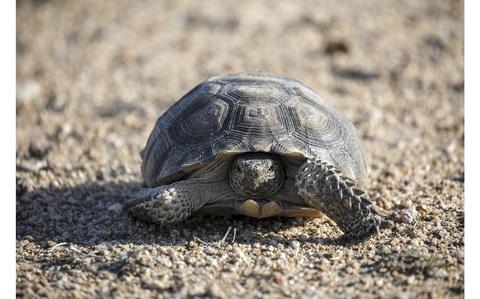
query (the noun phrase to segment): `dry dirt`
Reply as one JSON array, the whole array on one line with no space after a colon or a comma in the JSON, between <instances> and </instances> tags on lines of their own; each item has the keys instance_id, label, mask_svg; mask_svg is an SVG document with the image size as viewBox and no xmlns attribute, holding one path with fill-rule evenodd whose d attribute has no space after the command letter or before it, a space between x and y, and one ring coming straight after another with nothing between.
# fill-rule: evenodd
<instances>
[{"instance_id":1,"label":"dry dirt","mask_svg":"<svg viewBox=\"0 0 480 299\"><path fill-rule=\"evenodd\" d=\"M122 298L175 297L316 298L421 298L464 297L464 245L463 2L457 1L44 1L17 1L17 130L16 213L17 297L109 297ZM368 241L350 246L329 242L341 233L328 218L255 220L244 217L195 217L168 229L133 220L121 210L130 193L141 185L139 154L157 117L181 96L209 76L248 70L262 70L296 77L326 96L355 123L370 161L370 183L368 191L376 204L390 213L393 223ZM230 234L220 242L230 227Z\"/></svg>"}]
</instances>

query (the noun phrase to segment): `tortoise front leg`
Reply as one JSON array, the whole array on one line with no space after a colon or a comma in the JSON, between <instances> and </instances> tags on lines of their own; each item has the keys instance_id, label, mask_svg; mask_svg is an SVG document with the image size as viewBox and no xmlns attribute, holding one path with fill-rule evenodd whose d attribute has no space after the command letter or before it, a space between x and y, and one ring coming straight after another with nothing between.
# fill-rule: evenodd
<instances>
[{"instance_id":1,"label":"tortoise front leg","mask_svg":"<svg viewBox=\"0 0 480 299\"><path fill-rule=\"evenodd\" d=\"M354 181L342 175L341 171L331 164L315 159L306 161L299 169L296 176L296 185L298 193L305 201L306 204L319 210L334 221L344 233L344 239L348 239L358 241L366 238L379 231L380 221L380 217L366 193L357 187Z\"/></svg>"},{"instance_id":2,"label":"tortoise front leg","mask_svg":"<svg viewBox=\"0 0 480 299\"><path fill-rule=\"evenodd\" d=\"M190 179L173 182L172 184L149 188L142 188L133 194L124 206L124 210L128 212L139 219L163 225L182 221L187 218L194 212L198 210L205 205L223 198L231 197L232 191L227 181L215 182L207 182L196 179Z\"/></svg>"},{"instance_id":3,"label":"tortoise front leg","mask_svg":"<svg viewBox=\"0 0 480 299\"><path fill-rule=\"evenodd\" d=\"M186 181L179 181L171 184L152 188L143 188L135 192L130 198L124 206L125 210L137 218L162 225L182 221L188 217L202 201L199 193Z\"/></svg>"}]
</instances>

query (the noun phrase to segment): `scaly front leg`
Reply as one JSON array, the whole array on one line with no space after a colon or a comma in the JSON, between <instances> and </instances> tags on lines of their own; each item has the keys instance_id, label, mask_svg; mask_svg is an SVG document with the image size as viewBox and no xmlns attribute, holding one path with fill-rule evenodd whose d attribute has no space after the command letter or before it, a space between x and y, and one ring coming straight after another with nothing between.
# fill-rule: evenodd
<instances>
[{"instance_id":1,"label":"scaly front leg","mask_svg":"<svg viewBox=\"0 0 480 299\"><path fill-rule=\"evenodd\" d=\"M143 188L134 193L124 207L124 209L136 217L147 221L164 225L181 221L187 218L201 201L198 193L188 181L181 181L170 184L153 188Z\"/></svg>"},{"instance_id":2,"label":"scaly front leg","mask_svg":"<svg viewBox=\"0 0 480 299\"><path fill-rule=\"evenodd\" d=\"M304 199L306 204L319 210L333 220L345 234L344 239L356 241L365 239L379 231L381 218L366 193L357 187L354 181L342 175L341 171L331 164L316 159L312 159L304 163L297 172L296 179L296 186L298 190L298 194Z\"/></svg>"},{"instance_id":3,"label":"scaly front leg","mask_svg":"<svg viewBox=\"0 0 480 299\"><path fill-rule=\"evenodd\" d=\"M164 225L182 221L207 204L223 199L232 198L233 191L227 181L213 182L207 182L199 180L188 179L175 182L171 184L150 188L143 188L134 193L126 203L124 209L135 217L147 221Z\"/></svg>"}]
</instances>

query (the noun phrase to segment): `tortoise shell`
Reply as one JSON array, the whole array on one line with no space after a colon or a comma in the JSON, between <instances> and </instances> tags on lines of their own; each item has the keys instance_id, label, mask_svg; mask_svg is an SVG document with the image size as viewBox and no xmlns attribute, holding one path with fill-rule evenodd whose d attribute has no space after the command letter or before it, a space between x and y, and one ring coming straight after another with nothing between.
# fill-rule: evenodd
<instances>
[{"instance_id":1,"label":"tortoise shell","mask_svg":"<svg viewBox=\"0 0 480 299\"><path fill-rule=\"evenodd\" d=\"M142 153L142 174L149 187L168 184L183 177L190 172L218 159L224 159L244 152L266 152L301 159L309 158L315 156L335 165L351 178L361 183L366 178L366 166L363 153L353 125L346 117L329 104L314 91L296 79L262 72L254 72L212 77L195 87L172 106L157 120L154 128Z\"/></svg>"}]
</instances>

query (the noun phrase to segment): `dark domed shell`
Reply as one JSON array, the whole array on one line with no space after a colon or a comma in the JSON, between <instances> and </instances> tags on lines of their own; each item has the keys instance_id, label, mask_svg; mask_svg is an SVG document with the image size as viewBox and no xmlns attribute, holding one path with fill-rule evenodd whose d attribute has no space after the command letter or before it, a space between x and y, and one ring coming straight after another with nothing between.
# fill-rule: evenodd
<instances>
[{"instance_id":1,"label":"dark domed shell","mask_svg":"<svg viewBox=\"0 0 480 299\"><path fill-rule=\"evenodd\" d=\"M142 172L146 183L150 186L169 183L202 166L211 161L244 152L268 152L284 155L309 158L315 155L337 166L354 179L362 181L367 172L362 151L352 123L311 89L295 79L261 72L255 73L243 73L210 78L193 89L177 102L158 119L143 152Z\"/></svg>"}]
</instances>

